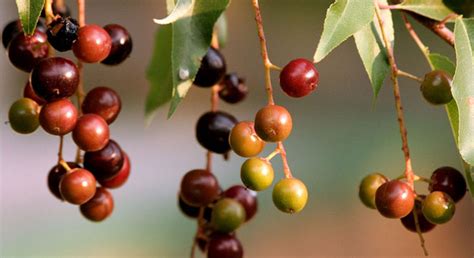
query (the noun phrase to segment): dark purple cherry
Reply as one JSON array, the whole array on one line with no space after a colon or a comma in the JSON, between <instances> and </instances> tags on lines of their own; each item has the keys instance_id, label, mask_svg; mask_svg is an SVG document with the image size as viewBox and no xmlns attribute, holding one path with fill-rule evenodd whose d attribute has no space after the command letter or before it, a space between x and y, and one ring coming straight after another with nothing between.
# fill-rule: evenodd
<instances>
[{"instance_id":1,"label":"dark purple cherry","mask_svg":"<svg viewBox=\"0 0 474 258\"><path fill-rule=\"evenodd\" d=\"M102 186L106 188L113 189L118 188L124 185L127 181L129 177L131 170L131 165L130 160L128 156L125 152L121 151L124 157L124 161L122 166L117 175L109 179L105 180L99 180L99 182Z\"/></svg>"},{"instance_id":2,"label":"dark purple cherry","mask_svg":"<svg viewBox=\"0 0 474 258\"><path fill-rule=\"evenodd\" d=\"M49 51L47 41L47 37L45 33L36 30L30 37L22 33L18 33L11 41L8 47L8 56L11 63L17 68L21 70L26 72L30 72L40 61L48 56Z\"/></svg>"},{"instance_id":3,"label":"dark purple cherry","mask_svg":"<svg viewBox=\"0 0 474 258\"><path fill-rule=\"evenodd\" d=\"M220 193L220 190L218 182L216 178L213 174L206 170L196 169L197 170L192 170L185 174L181 182L181 196L186 203L192 206L205 206L211 203L216 200Z\"/></svg>"},{"instance_id":4,"label":"dark purple cherry","mask_svg":"<svg viewBox=\"0 0 474 258\"><path fill-rule=\"evenodd\" d=\"M110 139L105 147L97 151L89 152L84 153L84 167L94 174L97 180L101 181L110 179L117 175L124 163L124 156L122 151L120 147L114 140Z\"/></svg>"},{"instance_id":5,"label":"dark purple cherry","mask_svg":"<svg viewBox=\"0 0 474 258\"><path fill-rule=\"evenodd\" d=\"M102 187L98 187L92 199L85 203L80 206L80 210L82 215L88 219L95 222L99 222L104 220L110 216L114 208L114 202L112 194L106 189Z\"/></svg>"},{"instance_id":6,"label":"dark purple cherry","mask_svg":"<svg viewBox=\"0 0 474 258\"><path fill-rule=\"evenodd\" d=\"M303 97L309 94L317 88L319 81L319 73L316 69L313 63L308 60L301 58L290 61L285 67L284 67L280 74L280 85L283 91L290 96L296 98Z\"/></svg>"},{"instance_id":7,"label":"dark purple cherry","mask_svg":"<svg viewBox=\"0 0 474 258\"><path fill-rule=\"evenodd\" d=\"M221 99L228 103L234 104L240 102L245 99L248 93L248 88L245 83L245 79L238 77L236 73L231 73L226 75L224 79L221 83L222 87L218 93Z\"/></svg>"},{"instance_id":8,"label":"dark purple cherry","mask_svg":"<svg viewBox=\"0 0 474 258\"><path fill-rule=\"evenodd\" d=\"M183 199L181 195L182 194L178 194L178 206L181 212L185 215L191 218L197 218L199 215L200 211L200 207L198 206L193 206L186 203Z\"/></svg>"},{"instance_id":9,"label":"dark purple cherry","mask_svg":"<svg viewBox=\"0 0 474 258\"><path fill-rule=\"evenodd\" d=\"M467 187L466 182L463 176L459 171L454 168L450 167L440 167L433 172L431 177L431 181L429 187L430 192L439 191L445 192L452 198L455 203L462 199L466 192Z\"/></svg>"},{"instance_id":10,"label":"dark purple cherry","mask_svg":"<svg viewBox=\"0 0 474 258\"><path fill-rule=\"evenodd\" d=\"M78 21L69 17L64 18L62 17L57 17L48 27L47 34L49 43L57 50L61 52L67 51L72 49L72 45L77 38L77 33L79 29Z\"/></svg>"},{"instance_id":11,"label":"dark purple cherry","mask_svg":"<svg viewBox=\"0 0 474 258\"><path fill-rule=\"evenodd\" d=\"M99 115L110 125L117 117L120 112L121 108L121 100L119 96L113 89L106 87L96 87L90 91L86 96L82 104L82 110L84 114L93 113Z\"/></svg>"},{"instance_id":12,"label":"dark purple cherry","mask_svg":"<svg viewBox=\"0 0 474 258\"><path fill-rule=\"evenodd\" d=\"M110 36L112 42L112 46L109 54L106 59L102 61L103 64L110 65L117 65L121 63L128 58L132 50L133 46L132 39L128 31L123 27L117 24L111 24L104 26L104 28Z\"/></svg>"},{"instance_id":13,"label":"dark purple cherry","mask_svg":"<svg viewBox=\"0 0 474 258\"><path fill-rule=\"evenodd\" d=\"M54 166L49 172L47 180L49 190L54 196L63 201L63 197L61 195L59 187L60 182L62 178L67 172L67 171L62 165L58 164L59 165ZM68 165L71 169L80 168L82 167L78 164L74 162L67 162Z\"/></svg>"},{"instance_id":14,"label":"dark purple cherry","mask_svg":"<svg viewBox=\"0 0 474 258\"><path fill-rule=\"evenodd\" d=\"M226 197L231 198L239 202L244 208L246 212L246 221L248 221L252 218L253 218L257 211L258 205L256 196L256 192L250 190L240 185L235 185L226 190L223 195Z\"/></svg>"},{"instance_id":15,"label":"dark purple cherry","mask_svg":"<svg viewBox=\"0 0 474 258\"><path fill-rule=\"evenodd\" d=\"M230 132L235 125L238 121L235 117L225 112L219 111L214 112L208 112L202 115L199 119L196 126L196 137L198 141L202 146L208 150L216 153L223 154L227 152L231 149L229 142L229 138Z\"/></svg>"},{"instance_id":16,"label":"dark purple cherry","mask_svg":"<svg viewBox=\"0 0 474 258\"><path fill-rule=\"evenodd\" d=\"M2 32L2 42L5 49L7 49L8 45L15 36L19 34L22 30L22 28L20 20L15 20L10 22L4 27L4 28Z\"/></svg>"},{"instance_id":17,"label":"dark purple cherry","mask_svg":"<svg viewBox=\"0 0 474 258\"><path fill-rule=\"evenodd\" d=\"M416 212L421 233L425 233L431 231L436 225L429 222L425 217L422 212L422 204L420 200L416 199L415 202L415 208L414 208ZM416 227L413 210L406 216L402 218L401 217L401 222L406 229L412 232L417 232ZM418 195L421 199L425 199L426 196L422 195Z\"/></svg>"},{"instance_id":18,"label":"dark purple cherry","mask_svg":"<svg viewBox=\"0 0 474 258\"><path fill-rule=\"evenodd\" d=\"M243 250L242 246L240 242L234 235L218 233L213 233L210 237L209 242L207 246L207 258L243 258Z\"/></svg>"},{"instance_id":19,"label":"dark purple cherry","mask_svg":"<svg viewBox=\"0 0 474 258\"><path fill-rule=\"evenodd\" d=\"M60 57L52 57L43 60L33 69L30 80L35 93L49 102L63 98L71 97L76 91L79 84L79 71L75 63L68 59Z\"/></svg>"},{"instance_id":20,"label":"dark purple cherry","mask_svg":"<svg viewBox=\"0 0 474 258\"><path fill-rule=\"evenodd\" d=\"M208 51L201 61L201 65L198 71L194 80L194 85L201 87L210 87L217 84L224 78L226 71L226 63L223 55L216 48L210 47Z\"/></svg>"}]
</instances>

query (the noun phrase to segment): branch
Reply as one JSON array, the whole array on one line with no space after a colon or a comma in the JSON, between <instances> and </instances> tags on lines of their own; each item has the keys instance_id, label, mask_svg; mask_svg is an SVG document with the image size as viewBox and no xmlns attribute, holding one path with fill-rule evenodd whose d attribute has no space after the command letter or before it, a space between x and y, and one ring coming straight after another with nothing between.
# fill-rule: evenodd
<instances>
[{"instance_id":1,"label":"branch","mask_svg":"<svg viewBox=\"0 0 474 258\"><path fill-rule=\"evenodd\" d=\"M420 15L409 11L401 11L411 16L418 22L423 25L430 30L447 43L453 47L454 47L454 34L450 29L445 26L445 22L439 22L437 21Z\"/></svg>"}]
</instances>

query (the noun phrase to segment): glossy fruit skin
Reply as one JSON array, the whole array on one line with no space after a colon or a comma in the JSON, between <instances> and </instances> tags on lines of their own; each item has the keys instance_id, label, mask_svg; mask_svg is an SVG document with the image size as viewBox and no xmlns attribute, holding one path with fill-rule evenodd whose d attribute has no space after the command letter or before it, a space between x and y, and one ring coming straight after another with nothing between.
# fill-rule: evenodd
<instances>
[{"instance_id":1,"label":"glossy fruit skin","mask_svg":"<svg viewBox=\"0 0 474 258\"><path fill-rule=\"evenodd\" d=\"M376 197L375 201L377 210L385 217L390 218L401 218L406 216L413 210L414 206L415 195L409 185L399 180L393 180L387 182L383 184L377 189L376 193Z\"/></svg>"},{"instance_id":2,"label":"glossy fruit skin","mask_svg":"<svg viewBox=\"0 0 474 258\"><path fill-rule=\"evenodd\" d=\"M219 232L224 233L229 233L234 231L238 228L245 222L245 218L246 214L244 207L237 201L233 199L229 198L222 198L215 204L212 211L211 222L213 229Z\"/></svg>"},{"instance_id":3,"label":"glossy fruit skin","mask_svg":"<svg viewBox=\"0 0 474 258\"><path fill-rule=\"evenodd\" d=\"M213 233L210 237L209 242L207 246L207 258L243 258L243 249L241 244L239 240L234 236L236 235L217 233Z\"/></svg>"},{"instance_id":4,"label":"glossy fruit skin","mask_svg":"<svg viewBox=\"0 0 474 258\"><path fill-rule=\"evenodd\" d=\"M23 96L24 98L28 98L34 100L37 104L41 106L45 104L46 104L46 100L36 95L29 80L26 82L23 92Z\"/></svg>"},{"instance_id":5,"label":"glossy fruit skin","mask_svg":"<svg viewBox=\"0 0 474 258\"><path fill-rule=\"evenodd\" d=\"M78 147L87 152L91 152L98 151L105 147L109 141L109 134L110 136L109 128L105 120L101 117L97 115L93 114L84 114L79 118L73 131L73 139Z\"/></svg>"},{"instance_id":6,"label":"glossy fruit skin","mask_svg":"<svg viewBox=\"0 0 474 258\"><path fill-rule=\"evenodd\" d=\"M453 218L455 211L455 204L451 197L447 194L443 192L439 191L435 191L428 194L422 203L422 212L428 221L434 224L442 224L447 222Z\"/></svg>"},{"instance_id":7,"label":"glossy fruit skin","mask_svg":"<svg viewBox=\"0 0 474 258\"><path fill-rule=\"evenodd\" d=\"M389 181L389 179L382 174L378 173L374 173L366 176L361 182L359 188L359 197L362 203L367 207L372 209L376 209L375 198L376 192L379 187L383 184Z\"/></svg>"},{"instance_id":8,"label":"glossy fruit skin","mask_svg":"<svg viewBox=\"0 0 474 258\"><path fill-rule=\"evenodd\" d=\"M133 46L132 38L127 30L123 27L117 24L110 24L103 27L105 28L111 39L111 44L112 44L110 52L106 59L103 60L102 63L108 65L117 65L121 63L128 58L132 50Z\"/></svg>"},{"instance_id":9,"label":"glossy fruit skin","mask_svg":"<svg viewBox=\"0 0 474 258\"><path fill-rule=\"evenodd\" d=\"M40 124L44 130L50 134L55 135L64 135L72 131L75 127L77 120L78 116L78 112L74 104L68 99L61 99L56 101L48 103L42 107L39 118Z\"/></svg>"},{"instance_id":10,"label":"glossy fruit skin","mask_svg":"<svg viewBox=\"0 0 474 258\"><path fill-rule=\"evenodd\" d=\"M8 46L12 39L21 32L22 28L21 23L19 20L15 20L10 22L4 27L4 28L2 32L2 42L5 49L7 49Z\"/></svg>"},{"instance_id":11,"label":"glossy fruit skin","mask_svg":"<svg viewBox=\"0 0 474 258\"><path fill-rule=\"evenodd\" d=\"M57 198L62 201L64 200L62 196L61 195L59 187L61 179L67 172L67 171L62 165L58 164L52 168L51 169L48 174L47 181L48 187L51 193ZM68 165L71 169L80 168L82 167L78 164L74 162L67 162Z\"/></svg>"},{"instance_id":12,"label":"glossy fruit skin","mask_svg":"<svg viewBox=\"0 0 474 258\"><path fill-rule=\"evenodd\" d=\"M248 94L248 88L243 78L239 78L236 73L231 73L226 75L221 83L221 88L218 93L219 97L226 102L231 104L235 104L243 101Z\"/></svg>"},{"instance_id":13,"label":"glossy fruit skin","mask_svg":"<svg viewBox=\"0 0 474 258\"><path fill-rule=\"evenodd\" d=\"M255 130L258 136L263 140L269 142L276 142L283 141L291 134L292 128L292 119L290 113L284 107L276 105L268 105L257 112L255 119Z\"/></svg>"},{"instance_id":14,"label":"glossy fruit skin","mask_svg":"<svg viewBox=\"0 0 474 258\"><path fill-rule=\"evenodd\" d=\"M30 81L35 92L38 96L49 102L60 99L72 96L78 88L80 76L79 71L75 63L68 59L60 57L51 57L43 60L34 68L31 74Z\"/></svg>"},{"instance_id":15,"label":"glossy fruit skin","mask_svg":"<svg viewBox=\"0 0 474 258\"><path fill-rule=\"evenodd\" d=\"M34 101L28 98L21 98L13 103L9 110L8 117L9 115L9 123L11 127L15 132L23 134L28 134L34 132L39 126L39 112L40 108L38 104Z\"/></svg>"},{"instance_id":16,"label":"glossy fruit skin","mask_svg":"<svg viewBox=\"0 0 474 258\"><path fill-rule=\"evenodd\" d=\"M106 189L102 187L98 187L93 198L88 201L80 206L80 211L82 215L86 218L91 221L98 222L102 221L109 217L113 211L114 207L114 202L112 194Z\"/></svg>"},{"instance_id":17,"label":"glossy fruit skin","mask_svg":"<svg viewBox=\"0 0 474 258\"><path fill-rule=\"evenodd\" d=\"M129 177L131 169L131 165L130 160L128 156L125 152L122 151L124 158L123 164L119 171L115 176L110 179L106 180L102 180L98 179L99 183L104 187L110 189L115 189L120 187L124 185L127 181Z\"/></svg>"},{"instance_id":18,"label":"glossy fruit skin","mask_svg":"<svg viewBox=\"0 0 474 258\"><path fill-rule=\"evenodd\" d=\"M47 41L47 37L45 33L36 30L32 36L27 36L22 33L17 34L11 41L8 47L8 56L11 63L17 68L25 72L30 72L40 61L48 56L49 51Z\"/></svg>"},{"instance_id":19,"label":"glossy fruit skin","mask_svg":"<svg viewBox=\"0 0 474 258\"><path fill-rule=\"evenodd\" d=\"M196 169L197 170L192 170L186 173L182 179L181 184L181 196L186 203L192 206L206 206L216 200L221 192L218 182L216 178L213 174L206 170Z\"/></svg>"},{"instance_id":20,"label":"glossy fruit skin","mask_svg":"<svg viewBox=\"0 0 474 258\"><path fill-rule=\"evenodd\" d=\"M200 208L199 206L193 206L186 203L183 199L181 195L182 194L178 194L178 206L181 212L185 215L190 218L196 218L199 216Z\"/></svg>"},{"instance_id":21,"label":"glossy fruit skin","mask_svg":"<svg viewBox=\"0 0 474 258\"><path fill-rule=\"evenodd\" d=\"M454 202L457 202L463 198L466 192L467 186L464 177L461 172L454 168L450 167L440 167L433 172L431 177L431 181L429 185L429 192L437 191L441 191L446 193L452 198Z\"/></svg>"},{"instance_id":22,"label":"glossy fruit skin","mask_svg":"<svg viewBox=\"0 0 474 258\"><path fill-rule=\"evenodd\" d=\"M109 54L111 50L112 46L112 41L109 35L106 30L99 26L94 24L90 24L84 26L79 29L78 34L77 40L73 43L73 51L75 56L82 61L86 63L97 63L103 61Z\"/></svg>"},{"instance_id":23,"label":"glossy fruit skin","mask_svg":"<svg viewBox=\"0 0 474 258\"><path fill-rule=\"evenodd\" d=\"M197 73L193 83L199 87L211 87L219 83L224 77L226 73L226 64L224 56L216 48L210 47L208 51L201 61L201 65Z\"/></svg>"},{"instance_id":24,"label":"glossy fruit skin","mask_svg":"<svg viewBox=\"0 0 474 258\"><path fill-rule=\"evenodd\" d=\"M254 123L250 121L243 121L236 124L232 129L229 136L229 143L232 150L238 155L242 157L253 157L258 155L263 150L265 146L265 142L256 134L254 127Z\"/></svg>"},{"instance_id":25,"label":"glossy fruit skin","mask_svg":"<svg viewBox=\"0 0 474 258\"><path fill-rule=\"evenodd\" d=\"M121 110L121 101L120 97L113 89L106 87L97 87L88 92L82 104L82 111L86 114L91 113L99 115L109 124L115 121Z\"/></svg>"},{"instance_id":26,"label":"glossy fruit skin","mask_svg":"<svg viewBox=\"0 0 474 258\"><path fill-rule=\"evenodd\" d=\"M472 0L443 0L443 2L447 7L453 11L458 14L463 15L464 18L469 18L473 16L474 14L474 1Z\"/></svg>"},{"instance_id":27,"label":"glossy fruit skin","mask_svg":"<svg viewBox=\"0 0 474 258\"><path fill-rule=\"evenodd\" d=\"M233 128L238 121L235 117L225 112L219 111L214 112L208 112L202 115L199 119L196 125L196 137L198 141L203 147L212 152L222 154L226 153L231 150L229 143L229 137L231 129Z\"/></svg>"},{"instance_id":28,"label":"glossy fruit skin","mask_svg":"<svg viewBox=\"0 0 474 258\"><path fill-rule=\"evenodd\" d=\"M280 74L280 85L283 91L288 95L292 97L299 98L308 95L316 89L319 83L319 73L316 69L313 63L308 60L302 58L298 58L291 61L284 67Z\"/></svg>"},{"instance_id":29,"label":"glossy fruit skin","mask_svg":"<svg viewBox=\"0 0 474 258\"><path fill-rule=\"evenodd\" d=\"M223 194L223 196L229 198L233 199L237 201L244 207L246 215L246 220L244 221L248 221L254 217L257 211L258 207L258 202L256 197L256 193L253 191L249 190L243 186L239 185L235 185L227 189Z\"/></svg>"},{"instance_id":30,"label":"glossy fruit skin","mask_svg":"<svg viewBox=\"0 0 474 258\"><path fill-rule=\"evenodd\" d=\"M122 151L121 147L114 140L110 139L105 147L97 151L89 151L84 154L84 167L90 171L94 175L97 180L102 181L109 180L117 176L123 166L125 158Z\"/></svg>"},{"instance_id":31,"label":"glossy fruit skin","mask_svg":"<svg viewBox=\"0 0 474 258\"><path fill-rule=\"evenodd\" d=\"M64 52L72 49L72 45L77 38L77 35L79 28L78 22L70 17L59 17L52 21L48 27L47 34L49 43L57 50L61 52Z\"/></svg>"},{"instance_id":32,"label":"glossy fruit skin","mask_svg":"<svg viewBox=\"0 0 474 258\"><path fill-rule=\"evenodd\" d=\"M273 189L272 196L273 202L278 209L283 212L288 213L297 213L301 211L305 206L307 202L308 196L308 192L306 187L303 182L298 179L294 178L284 178L277 183Z\"/></svg>"},{"instance_id":33,"label":"glossy fruit skin","mask_svg":"<svg viewBox=\"0 0 474 258\"><path fill-rule=\"evenodd\" d=\"M445 72L441 70L436 70L426 74L420 88L422 92L424 98L430 103L434 105L440 105L449 103L453 98L451 91L452 78Z\"/></svg>"},{"instance_id":34,"label":"glossy fruit skin","mask_svg":"<svg viewBox=\"0 0 474 258\"><path fill-rule=\"evenodd\" d=\"M431 223L427 220L423 214L421 209L422 205L420 200L416 199L415 202L415 207L419 225L421 233L426 233L430 231L434 228L436 227L436 225ZM413 211L406 216L402 218L401 217L401 222L404 227L408 230L415 233L417 232L414 217ZM423 199L427 198L425 196L417 196Z\"/></svg>"},{"instance_id":35,"label":"glossy fruit skin","mask_svg":"<svg viewBox=\"0 0 474 258\"><path fill-rule=\"evenodd\" d=\"M241 179L244 185L248 188L255 191L261 191L266 189L272 185L274 178L274 171L270 162L262 158L255 157L248 159L242 164L241 169Z\"/></svg>"},{"instance_id":36,"label":"glossy fruit skin","mask_svg":"<svg viewBox=\"0 0 474 258\"><path fill-rule=\"evenodd\" d=\"M96 181L93 175L88 170L77 168L72 170L68 173L63 176L60 182L59 187L61 195L64 200L72 204L80 205L85 203L91 199L94 195L96 191Z\"/></svg>"}]
</instances>

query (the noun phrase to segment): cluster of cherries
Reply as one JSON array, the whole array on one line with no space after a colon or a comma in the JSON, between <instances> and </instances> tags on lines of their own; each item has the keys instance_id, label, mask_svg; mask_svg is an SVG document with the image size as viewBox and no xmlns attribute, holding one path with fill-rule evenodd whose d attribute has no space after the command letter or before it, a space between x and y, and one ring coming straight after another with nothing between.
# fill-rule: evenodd
<instances>
[{"instance_id":1,"label":"cluster of cherries","mask_svg":"<svg viewBox=\"0 0 474 258\"><path fill-rule=\"evenodd\" d=\"M376 209L385 217L399 219L405 228L412 232L417 232L415 220L419 225L419 232L425 233L433 229L436 225L445 223L451 220L455 212L455 203L461 200L465 194L467 189L466 182L461 172L451 167L440 167L433 172L430 179L423 180L428 182L429 195L423 195L415 193L409 185L403 181L397 179L391 180L379 173L374 173L367 176L362 180L359 189L359 197L363 204L369 208Z\"/></svg>"},{"instance_id":2,"label":"cluster of cherries","mask_svg":"<svg viewBox=\"0 0 474 258\"><path fill-rule=\"evenodd\" d=\"M128 179L130 172L130 161L127 155L115 141L110 138L109 125L114 122L121 110L121 101L119 96L113 89L106 87L97 87L88 92L82 103L78 103L78 109L69 98L77 93L81 79L80 70L74 62L67 58L50 56L50 45L61 53L72 49L78 60L87 63L101 63L109 65L117 65L124 61L130 54L132 47L131 37L124 27L114 24L103 27L91 24L79 27L77 22L68 16L68 9L64 7L62 13L56 9L55 18L47 27L41 18L32 36L23 34L20 20L11 21L2 32L2 41L7 51L10 62L17 68L30 74L23 92L23 97L12 104L9 111L9 124L14 131L23 134L33 133L40 125L48 134L62 137L69 133L80 150L84 151L83 164L80 165L82 158L79 154L77 162L64 162L61 156L57 165L50 170L48 177L48 186L53 195L59 199L80 206L81 213L88 219L94 221L102 221L112 213L114 203L111 193L107 190L122 186Z\"/></svg>"}]
</instances>

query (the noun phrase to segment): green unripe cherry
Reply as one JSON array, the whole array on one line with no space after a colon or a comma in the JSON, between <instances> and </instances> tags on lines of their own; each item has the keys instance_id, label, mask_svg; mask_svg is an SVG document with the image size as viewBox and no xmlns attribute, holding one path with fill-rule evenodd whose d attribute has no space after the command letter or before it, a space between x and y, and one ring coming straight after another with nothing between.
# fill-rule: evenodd
<instances>
[{"instance_id":1,"label":"green unripe cherry","mask_svg":"<svg viewBox=\"0 0 474 258\"><path fill-rule=\"evenodd\" d=\"M422 212L426 219L430 222L434 224L442 224L448 222L453 216L455 212L455 204L451 197L447 194L443 192L439 191L434 191L425 198L422 203Z\"/></svg>"},{"instance_id":2,"label":"green unripe cherry","mask_svg":"<svg viewBox=\"0 0 474 258\"><path fill-rule=\"evenodd\" d=\"M233 199L229 198L223 198L217 202L213 208L211 218L211 222L213 229L219 232L225 233L229 233L235 231L240 225L244 223L246 215L244 207L237 201Z\"/></svg>"},{"instance_id":3,"label":"green unripe cherry","mask_svg":"<svg viewBox=\"0 0 474 258\"><path fill-rule=\"evenodd\" d=\"M274 188L272 193L273 201L276 207L280 210L286 213L297 213L301 211L305 206L307 202L308 196L307 189L303 182L298 179L294 178L284 178L277 183Z\"/></svg>"},{"instance_id":4,"label":"green unripe cherry","mask_svg":"<svg viewBox=\"0 0 474 258\"><path fill-rule=\"evenodd\" d=\"M420 88L422 92L424 98L430 103L434 105L440 105L449 103L453 98L451 91L451 87L452 79L447 73L441 70L436 70L426 74Z\"/></svg>"},{"instance_id":5,"label":"green unripe cherry","mask_svg":"<svg viewBox=\"0 0 474 258\"><path fill-rule=\"evenodd\" d=\"M260 191L265 189L269 187L273 182L274 176L274 172L271 163L265 159L261 158L250 158L245 161L242 165L241 170L241 179L244 185L248 188L255 191Z\"/></svg>"},{"instance_id":6,"label":"green unripe cherry","mask_svg":"<svg viewBox=\"0 0 474 258\"><path fill-rule=\"evenodd\" d=\"M19 133L24 134L28 134L34 132L39 126L39 105L34 101L28 98L21 98L13 103L9 110L9 123L13 130Z\"/></svg>"},{"instance_id":7,"label":"green unripe cherry","mask_svg":"<svg viewBox=\"0 0 474 258\"><path fill-rule=\"evenodd\" d=\"M384 183L389 181L388 178L383 175L379 173L374 173L368 175L364 177L360 184L359 189L359 197L363 204L367 207L372 209L376 209L375 198L376 192L379 187Z\"/></svg>"}]
</instances>

